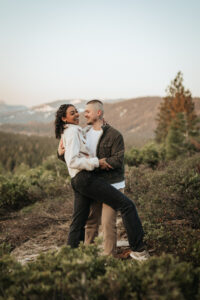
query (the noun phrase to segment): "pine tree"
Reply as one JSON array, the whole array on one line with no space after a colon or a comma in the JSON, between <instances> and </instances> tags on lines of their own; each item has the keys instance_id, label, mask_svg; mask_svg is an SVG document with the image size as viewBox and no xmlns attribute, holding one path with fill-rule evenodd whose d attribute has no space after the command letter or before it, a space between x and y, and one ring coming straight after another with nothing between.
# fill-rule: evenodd
<instances>
[{"instance_id":1,"label":"pine tree","mask_svg":"<svg viewBox=\"0 0 200 300\"><path fill-rule=\"evenodd\" d=\"M185 134L186 128L186 122L185 117L183 113L178 113L177 116L177 118L172 121L170 125L166 139L166 158L169 159L174 159L179 155L183 154L187 149L187 143Z\"/></svg>"},{"instance_id":2,"label":"pine tree","mask_svg":"<svg viewBox=\"0 0 200 300\"><path fill-rule=\"evenodd\" d=\"M160 110L158 114L157 121L157 127L155 132L156 136L156 142L163 142L166 140L170 127L172 123L177 117L178 113L183 113L185 118L185 136L187 140L191 136L199 135L198 124L198 119L195 113L195 108L190 91L185 89L183 85L183 77L181 72L178 72L175 78L167 89L167 95L164 99L164 102L160 106Z\"/></svg>"}]
</instances>

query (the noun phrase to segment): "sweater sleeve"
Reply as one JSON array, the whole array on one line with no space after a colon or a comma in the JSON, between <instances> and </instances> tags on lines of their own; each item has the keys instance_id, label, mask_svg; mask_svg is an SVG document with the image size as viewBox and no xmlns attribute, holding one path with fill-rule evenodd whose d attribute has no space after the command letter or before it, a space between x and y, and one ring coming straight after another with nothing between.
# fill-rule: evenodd
<instances>
[{"instance_id":1,"label":"sweater sleeve","mask_svg":"<svg viewBox=\"0 0 200 300\"><path fill-rule=\"evenodd\" d=\"M72 128L69 129L65 130L64 134L65 144L65 150L64 157L68 168L82 170L86 170L91 171L98 167L99 167L99 161L97 157L92 158L86 155L80 153L81 146L80 143L79 134L77 130Z\"/></svg>"}]
</instances>

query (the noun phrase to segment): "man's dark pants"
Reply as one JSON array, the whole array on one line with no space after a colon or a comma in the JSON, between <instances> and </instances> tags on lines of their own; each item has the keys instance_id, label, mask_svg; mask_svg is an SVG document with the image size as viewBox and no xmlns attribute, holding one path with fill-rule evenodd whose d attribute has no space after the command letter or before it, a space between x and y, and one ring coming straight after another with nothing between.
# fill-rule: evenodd
<instances>
[{"instance_id":1,"label":"man's dark pants","mask_svg":"<svg viewBox=\"0 0 200 300\"><path fill-rule=\"evenodd\" d=\"M78 246L79 242L84 240L84 227L88 217L89 213L89 208L91 201L97 201L97 200L110 206L114 209L120 211L127 234L130 247L134 251L139 251L143 249L144 245L143 238L144 234L141 222L137 213L136 207L132 201L117 189L113 187L107 182L103 179L98 177L96 173L83 170L84 171L79 172L76 176L72 178L71 182L75 195L75 199L73 220L70 229L68 240L68 244L73 248Z\"/></svg>"}]
</instances>

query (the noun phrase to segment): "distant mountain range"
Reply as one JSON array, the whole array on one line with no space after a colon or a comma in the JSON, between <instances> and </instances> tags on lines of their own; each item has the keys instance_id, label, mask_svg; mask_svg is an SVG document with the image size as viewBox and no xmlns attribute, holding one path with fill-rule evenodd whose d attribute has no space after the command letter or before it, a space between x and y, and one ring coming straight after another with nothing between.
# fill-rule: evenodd
<instances>
[{"instance_id":1,"label":"distant mountain range","mask_svg":"<svg viewBox=\"0 0 200 300\"><path fill-rule=\"evenodd\" d=\"M105 115L105 120L111 125L118 129L124 136L127 145L141 145L148 140L154 137L154 131L156 127L156 117L158 113L160 104L164 100L160 97L141 97L141 98L109 100L104 101ZM54 134L53 122L55 118L55 112L61 104L68 103L72 103L78 108L80 112L83 112L87 100L73 100L59 100L30 108L18 106L14 106L13 109L8 105L0 103L0 130L29 134L36 134L53 136ZM200 98L194 98L196 113L200 116ZM85 122L83 114L81 114L80 121L80 125L84 126Z\"/></svg>"},{"instance_id":2,"label":"distant mountain range","mask_svg":"<svg viewBox=\"0 0 200 300\"><path fill-rule=\"evenodd\" d=\"M14 112L26 109L28 108L26 106L18 105L7 105L4 101L0 100L0 115L4 113L6 113L4 114Z\"/></svg>"},{"instance_id":3,"label":"distant mountain range","mask_svg":"<svg viewBox=\"0 0 200 300\"><path fill-rule=\"evenodd\" d=\"M82 112L88 100L80 99L70 99L68 100L58 100L50 103L46 103L38 106L34 106L30 108L29 108L25 106L16 106L8 105L4 102L0 100L0 124L8 123L11 124L15 123L13 124L32 122L42 122L47 123L53 120L54 120L56 110L57 110L60 105L70 103L76 106L80 112ZM112 99L110 100L106 100L103 102L108 103L112 103L121 101L124 99Z\"/></svg>"},{"instance_id":4,"label":"distant mountain range","mask_svg":"<svg viewBox=\"0 0 200 300\"><path fill-rule=\"evenodd\" d=\"M50 122L54 119L56 110L57 110L60 105L66 103L71 103L75 105L82 111L86 102L86 100L60 100L50 103L46 103L38 106L34 106L30 108L23 106L13 106L9 105L9 106L4 103L0 102L0 123L3 124L7 123L14 124L24 123L31 122L39 122L46 123Z\"/></svg>"}]
</instances>

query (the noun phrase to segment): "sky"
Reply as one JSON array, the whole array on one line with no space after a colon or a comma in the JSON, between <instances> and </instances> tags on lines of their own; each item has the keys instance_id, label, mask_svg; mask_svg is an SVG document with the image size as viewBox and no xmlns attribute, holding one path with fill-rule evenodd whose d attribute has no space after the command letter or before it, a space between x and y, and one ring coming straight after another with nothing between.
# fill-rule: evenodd
<instances>
[{"instance_id":1,"label":"sky","mask_svg":"<svg viewBox=\"0 0 200 300\"><path fill-rule=\"evenodd\" d=\"M107 99L132 98L146 96L164 96L166 88L175 77L178 71L183 71L184 83L185 87L191 91L193 96L200 96L200 0L194 0L53 0L0 0L0 99L11 105L21 104L31 106L62 99Z\"/></svg>"}]
</instances>

